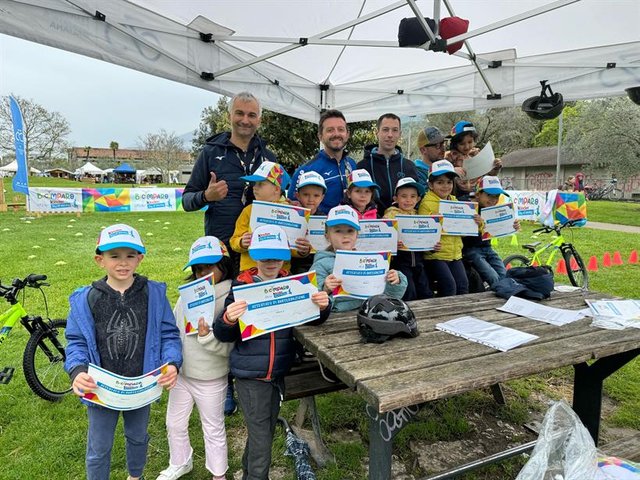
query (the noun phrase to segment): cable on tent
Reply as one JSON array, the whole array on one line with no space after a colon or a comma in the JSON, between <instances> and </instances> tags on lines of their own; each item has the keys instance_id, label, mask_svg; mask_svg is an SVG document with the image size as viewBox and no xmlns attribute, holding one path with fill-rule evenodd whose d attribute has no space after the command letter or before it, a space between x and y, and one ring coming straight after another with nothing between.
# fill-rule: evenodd
<instances>
[{"instance_id":1,"label":"cable on tent","mask_svg":"<svg viewBox=\"0 0 640 480\"><path fill-rule=\"evenodd\" d=\"M95 15L94 14L93 18L100 21L106 21L106 16L102 13L101 12L96 10Z\"/></svg>"}]
</instances>

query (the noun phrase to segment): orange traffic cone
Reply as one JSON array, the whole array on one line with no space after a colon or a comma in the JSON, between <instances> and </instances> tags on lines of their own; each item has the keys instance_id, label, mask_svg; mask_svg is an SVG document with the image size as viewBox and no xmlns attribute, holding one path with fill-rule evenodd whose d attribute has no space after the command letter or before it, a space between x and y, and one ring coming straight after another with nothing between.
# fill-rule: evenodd
<instances>
[{"instance_id":1,"label":"orange traffic cone","mask_svg":"<svg viewBox=\"0 0 640 480\"><path fill-rule=\"evenodd\" d=\"M615 251L617 252L614 252L613 260L613 264L616 265L623 265L623 261L622 261L620 252L619 251Z\"/></svg>"},{"instance_id":2,"label":"orange traffic cone","mask_svg":"<svg viewBox=\"0 0 640 480\"><path fill-rule=\"evenodd\" d=\"M539 266L539 263L535 260L532 262L532 266L537 267L535 266Z\"/></svg>"},{"instance_id":3,"label":"orange traffic cone","mask_svg":"<svg viewBox=\"0 0 640 480\"><path fill-rule=\"evenodd\" d=\"M559 260L556 269L556 273L564 275L568 274L567 273L566 264L564 259L560 259L562 260Z\"/></svg>"},{"instance_id":4,"label":"orange traffic cone","mask_svg":"<svg viewBox=\"0 0 640 480\"><path fill-rule=\"evenodd\" d=\"M609 252L605 252L603 258L603 266L606 267L611 267L612 263L611 262L611 257Z\"/></svg>"},{"instance_id":5,"label":"orange traffic cone","mask_svg":"<svg viewBox=\"0 0 640 480\"><path fill-rule=\"evenodd\" d=\"M588 264L587 269L589 271L598 271L598 266L597 257L595 256L591 256Z\"/></svg>"},{"instance_id":6,"label":"orange traffic cone","mask_svg":"<svg viewBox=\"0 0 640 480\"><path fill-rule=\"evenodd\" d=\"M576 271L579 270L579 266L578 266L577 262L574 257L571 257L570 263L570 267L572 271Z\"/></svg>"},{"instance_id":7,"label":"orange traffic cone","mask_svg":"<svg viewBox=\"0 0 640 480\"><path fill-rule=\"evenodd\" d=\"M638 254L637 250L632 250L632 251L629 257L628 263L631 264L637 264L638 262Z\"/></svg>"}]
</instances>

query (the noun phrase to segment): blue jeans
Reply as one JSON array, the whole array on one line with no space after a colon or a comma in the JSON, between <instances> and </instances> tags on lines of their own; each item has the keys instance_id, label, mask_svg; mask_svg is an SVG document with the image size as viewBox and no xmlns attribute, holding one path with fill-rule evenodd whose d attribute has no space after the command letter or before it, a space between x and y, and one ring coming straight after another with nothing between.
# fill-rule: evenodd
<instances>
[{"instance_id":1,"label":"blue jeans","mask_svg":"<svg viewBox=\"0 0 640 480\"><path fill-rule=\"evenodd\" d=\"M147 431L149 419L150 405L138 409L121 412L101 407L88 406L87 411L89 425L87 439L86 462L87 480L109 480L110 472L111 452L113 445L116 427L120 413L122 413L124 424L127 466L129 476L138 477L142 475L146 461L149 438Z\"/></svg>"},{"instance_id":2,"label":"blue jeans","mask_svg":"<svg viewBox=\"0 0 640 480\"><path fill-rule=\"evenodd\" d=\"M442 297L465 294L469 293L469 285L468 280L462 260L447 261L441 260L425 260L424 264L429 280L433 282L437 282L437 286L435 289L437 292L437 297Z\"/></svg>"},{"instance_id":3,"label":"blue jeans","mask_svg":"<svg viewBox=\"0 0 640 480\"><path fill-rule=\"evenodd\" d=\"M498 281L506 276L506 269L501 258L490 245L480 247L471 247L463 249L463 258L469 261L484 280L492 287Z\"/></svg>"}]
</instances>

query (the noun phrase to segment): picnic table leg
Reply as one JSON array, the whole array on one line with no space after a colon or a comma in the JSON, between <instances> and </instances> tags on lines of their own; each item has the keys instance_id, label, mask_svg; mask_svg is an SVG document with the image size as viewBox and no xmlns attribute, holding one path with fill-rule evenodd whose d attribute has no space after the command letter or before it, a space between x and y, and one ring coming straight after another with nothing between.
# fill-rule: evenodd
<instances>
[{"instance_id":1,"label":"picnic table leg","mask_svg":"<svg viewBox=\"0 0 640 480\"><path fill-rule=\"evenodd\" d=\"M417 405L401 408L384 413L378 413L376 408L366 405L366 412L369 419L369 480L389 480L391 476L392 448L393 439L398 432L415 416L422 405Z\"/></svg>"},{"instance_id":2,"label":"picnic table leg","mask_svg":"<svg viewBox=\"0 0 640 480\"><path fill-rule=\"evenodd\" d=\"M602 358L591 364L583 363L574 365L574 383L573 408L591 435L596 445L598 445L599 430L600 424L603 380L640 354L640 348Z\"/></svg>"}]
</instances>

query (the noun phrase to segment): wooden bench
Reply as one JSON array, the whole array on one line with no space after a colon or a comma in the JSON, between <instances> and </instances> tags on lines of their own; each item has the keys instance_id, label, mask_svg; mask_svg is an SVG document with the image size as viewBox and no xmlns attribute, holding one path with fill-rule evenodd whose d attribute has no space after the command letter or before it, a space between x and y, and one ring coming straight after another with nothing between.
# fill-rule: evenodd
<instances>
[{"instance_id":1,"label":"wooden bench","mask_svg":"<svg viewBox=\"0 0 640 480\"><path fill-rule=\"evenodd\" d=\"M8 202L7 207L13 209L14 212L17 212L21 207L25 207L26 209L26 203L9 203Z\"/></svg>"}]
</instances>

